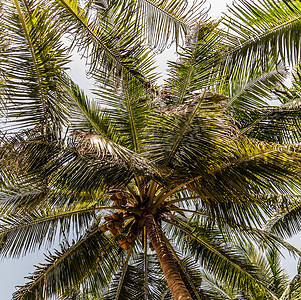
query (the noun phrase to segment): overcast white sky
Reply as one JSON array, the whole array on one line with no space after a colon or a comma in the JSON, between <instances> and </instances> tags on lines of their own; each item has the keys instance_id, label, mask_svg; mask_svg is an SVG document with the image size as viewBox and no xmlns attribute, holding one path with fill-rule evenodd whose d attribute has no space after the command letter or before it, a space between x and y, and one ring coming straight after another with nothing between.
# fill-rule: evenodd
<instances>
[{"instance_id":1,"label":"overcast white sky","mask_svg":"<svg viewBox=\"0 0 301 300\"><path fill-rule=\"evenodd\" d=\"M11 299L11 295L15 290L15 285L20 285L24 283L24 277L28 275L33 269L33 265L43 261L43 253L36 253L22 259L14 260L9 262L5 261L0 261L0 300L6 300ZM226 11L226 5L232 3L232 0L207 0L207 4L211 4L211 9L209 15L215 19L221 16L222 12ZM76 81L83 87L89 87L90 83L84 76L84 71L80 65L73 65L71 72L75 77ZM159 60L161 69L165 63L167 58L171 59L174 55L172 47L169 51L162 54ZM296 263L289 257L285 262L285 266L289 271L291 275L295 274L296 267ZM296 238L291 241L297 246L301 247L300 238Z\"/></svg>"}]
</instances>

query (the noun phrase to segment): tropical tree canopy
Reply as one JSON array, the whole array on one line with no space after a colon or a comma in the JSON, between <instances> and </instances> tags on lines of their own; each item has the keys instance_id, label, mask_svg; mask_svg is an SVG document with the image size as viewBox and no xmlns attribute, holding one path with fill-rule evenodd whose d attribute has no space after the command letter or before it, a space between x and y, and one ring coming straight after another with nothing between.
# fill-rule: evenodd
<instances>
[{"instance_id":1,"label":"tropical tree canopy","mask_svg":"<svg viewBox=\"0 0 301 300\"><path fill-rule=\"evenodd\" d=\"M223 19L216 21L208 19L205 1L191 5L181 0L6 0L0 1L0 97L2 122L0 152L0 257L17 258L43 247L54 249L47 253L45 262L37 266L24 285L13 294L14 300L51 299L100 299L104 300L141 299L163 300L218 299L300 299L300 273L290 282L279 265L279 252L284 247L297 256L301 256L301 251L283 240L300 230L301 163L300 142L300 114L301 72L298 66L300 53L301 1L236 1ZM67 71L75 51L80 52L87 66L87 75L94 81L93 98L89 98ZM158 86L155 54L164 51L172 42L177 46L178 58L176 62L169 62L169 74L162 85ZM284 83L293 68L292 87L288 88Z\"/></svg>"}]
</instances>

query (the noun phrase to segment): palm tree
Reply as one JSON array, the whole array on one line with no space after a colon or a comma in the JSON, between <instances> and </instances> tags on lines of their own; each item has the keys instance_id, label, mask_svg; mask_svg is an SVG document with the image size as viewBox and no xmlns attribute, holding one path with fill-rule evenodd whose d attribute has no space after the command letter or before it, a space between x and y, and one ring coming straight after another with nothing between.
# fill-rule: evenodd
<instances>
[{"instance_id":1,"label":"palm tree","mask_svg":"<svg viewBox=\"0 0 301 300\"><path fill-rule=\"evenodd\" d=\"M58 238L61 242L59 249L47 255L46 263L38 266L25 285L14 294L14 299L43 299L55 296L77 299L90 293L98 299L169 299L168 288L175 300L202 299L202 291L197 289L197 278L180 258L183 253L189 254L216 276L237 288L257 286L261 293L277 298L257 269L233 248L233 236L285 245L295 252L300 252L273 234L256 228L277 206L277 201L268 194L296 193L300 186L300 155L291 139L292 131L299 130L297 113L293 125L287 121L291 111L285 111L282 128L271 121L271 114L266 112L272 94L269 89L284 80L286 62L292 63L289 54L298 52L299 35L287 34L299 26L300 2L265 1L261 6L246 6L250 11L247 20L239 6L231 13L242 21L224 19L232 34L218 28L218 23L207 20L201 5L188 8L184 2L171 0L166 2L145 0L137 1L14 0L1 2L0 42L2 113L7 117L1 147L1 256L18 257L44 245L51 247ZM89 99L66 73L71 48L80 50L86 58L90 74L95 80L95 99ZM170 65L169 77L161 88L157 86L152 50L161 51L175 39L181 58ZM293 20L285 23L279 16L279 4ZM265 124L275 130L270 133L260 130ZM268 26L267 15L276 22ZM186 36L185 48L179 45ZM295 42L282 48L286 41Z\"/></svg>"}]
</instances>

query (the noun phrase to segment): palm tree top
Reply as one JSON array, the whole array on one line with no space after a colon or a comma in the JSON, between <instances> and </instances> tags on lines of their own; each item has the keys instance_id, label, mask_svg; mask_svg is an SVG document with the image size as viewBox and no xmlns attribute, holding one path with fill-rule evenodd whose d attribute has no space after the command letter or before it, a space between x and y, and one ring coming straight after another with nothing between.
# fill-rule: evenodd
<instances>
[{"instance_id":1,"label":"palm tree top","mask_svg":"<svg viewBox=\"0 0 301 300\"><path fill-rule=\"evenodd\" d=\"M267 219L284 207L278 200L279 193L289 209L296 204L300 190L300 157L299 112L295 102L299 95L298 82L299 70L295 71L295 89L288 90L283 83L288 73L288 65L298 59L299 35L300 5L298 1L264 1L260 4L238 1L223 20L226 29L219 27L220 22L208 20L203 1L190 7L185 1L123 0L97 1L54 0L11 0L0 3L0 71L2 115L6 117L0 148L0 195L1 199L0 254L4 257L18 257L44 245L53 245L58 238L61 242L59 248L48 254L45 263L37 267L26 283L13 295L14 299L45 299L53 297L80 299L90 295L99 299L200 299L213 297L202 284L205 277L194 264L199 264L220 283L226 282L236 291L259 294L265 299L282 299L260 266L237 248L237 243L247 241L271 248L284 246L300 256L300 251L277 236L286 223L269 221L264 231L261 227ZM90 99L66 72L73 51L82 51L95 85L94 98ZM170 42L176 42L179 60L169 63L169 74L163 85L158 87L154 53L163 51ZM287 220L295 220L299 213L285 210ZM278 15L281 9L290 21L284 22ZM276 96L282 106L275 107L270 103ZM66 38L71 41L70 45L64 42ZM183 259L184 254L192 259Z\"/></svg>"}]
</instances>

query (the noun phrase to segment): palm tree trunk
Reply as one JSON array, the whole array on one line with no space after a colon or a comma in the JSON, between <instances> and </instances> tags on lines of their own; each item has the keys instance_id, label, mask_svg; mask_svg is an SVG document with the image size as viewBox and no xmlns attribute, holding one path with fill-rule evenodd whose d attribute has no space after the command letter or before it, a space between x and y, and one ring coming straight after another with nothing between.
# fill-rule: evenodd
<instances>
[{"instance_id":1,"label":"palm tree trunk","mask_svg":"<svg viewBox=\"0 0 301 300\"><path fill-rule=\"evenodd\" d=\"M175 300L193 300L185 285L175 263L171 254L165 242L160 228L154 219L153 214L148 214L146 217L146 226L149 237L152 244L156 252L159 259L160 264L166 279L171 292Z\"/></svg>"}]
</instances>

